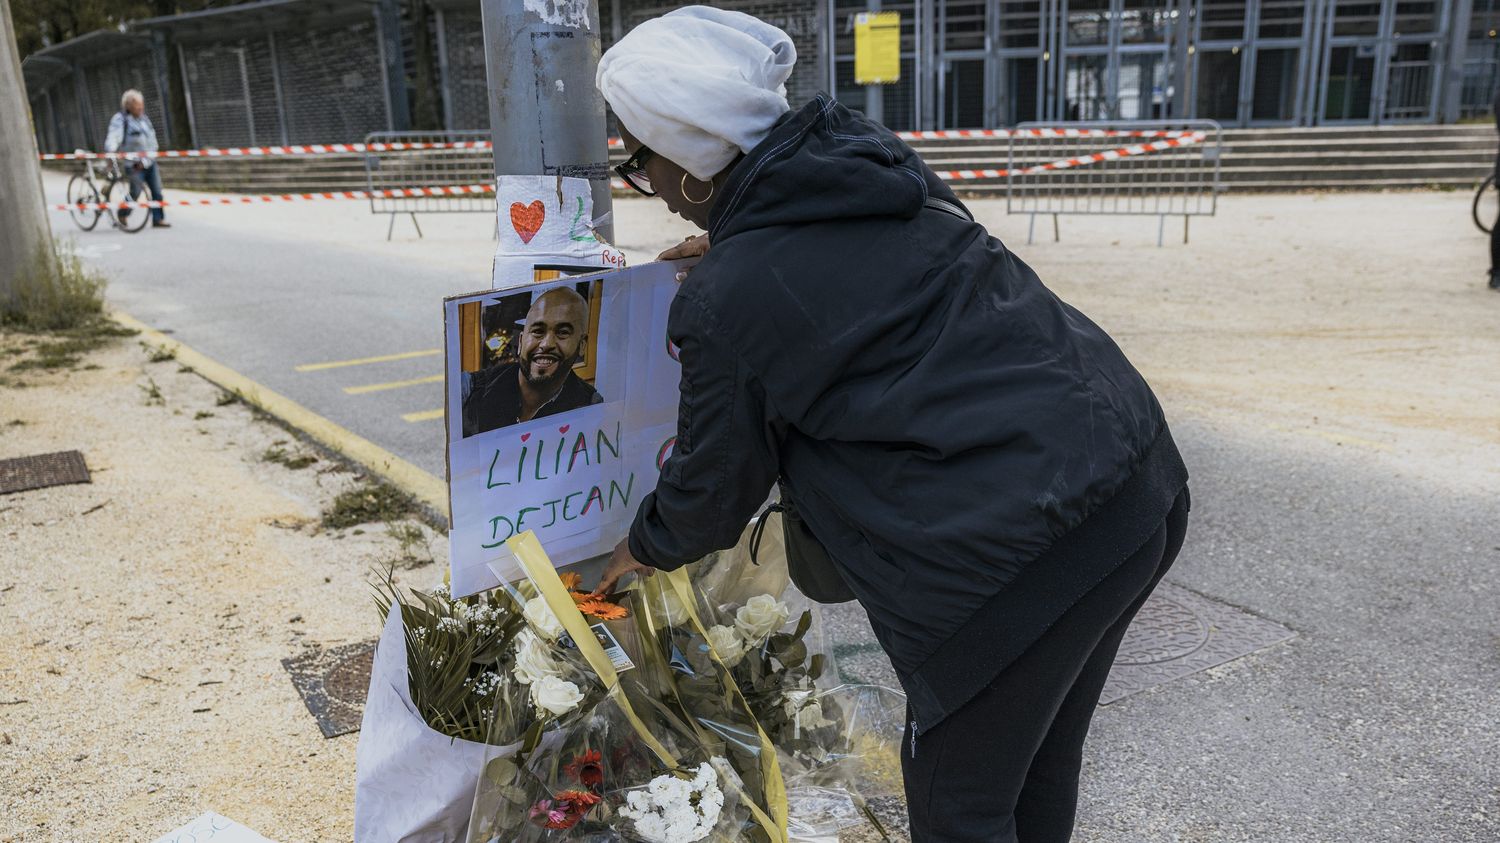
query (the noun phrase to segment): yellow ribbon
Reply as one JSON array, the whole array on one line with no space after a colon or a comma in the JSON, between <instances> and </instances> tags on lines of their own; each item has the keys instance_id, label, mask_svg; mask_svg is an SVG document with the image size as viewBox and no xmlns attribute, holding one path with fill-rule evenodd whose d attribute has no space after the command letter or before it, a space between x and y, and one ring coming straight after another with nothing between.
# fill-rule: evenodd
<instances>
[{"instance_id":1,"label":"yellow ribbon","mask_svg":"<svg viewBox=\"0 0 1500 843\"><path fill-rule=\"evenodd\" d=\"M746 800L756 820L777 843L788 841L788 805L784 781L776 751L767 734L758 722L728 667L724 665L698 615L686 568L679 568L661 575L676 593L678 600L684 607L695 630L707 644L711 658L719 665L732 695L755 727L761 745L762 761L761 768L763 792L772 814L769 818L752 800Z\"/></svg>"},{"instance_id":2,"label":"yellow ribbon","mask_svg":"<svg viewBox=\"0 0 1500 843\"><path fill-rule=\"evenodd\" d=\"M552 611L606 687L607 692L614 698L636 732L664 765L673 768L680 766L676 758L649 730L634 711L620 685L617 672L558 576L555 567L531 530L507 540L507 544Z\"/></svg>"}]
</instances>

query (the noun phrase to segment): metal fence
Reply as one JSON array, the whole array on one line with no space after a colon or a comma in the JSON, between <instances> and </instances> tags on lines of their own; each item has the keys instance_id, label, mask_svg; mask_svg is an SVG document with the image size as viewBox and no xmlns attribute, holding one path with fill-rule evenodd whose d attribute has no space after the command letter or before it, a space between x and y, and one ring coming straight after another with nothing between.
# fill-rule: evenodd
<instances>
[{"instance_id":1,"label":"metal fence","mask_svg":"<svg viewBox=\"0 0 1500 843\"><path fill-rule=\"evenodd\" d=\"M416 188L494 185L493 153L486 149L420 149L375 151L365 153L366 184L372 193L370 207L372 215L389 214L388 240L392 234L397 215L409 215L420 237L422 233L416 218L417 213L495 213L496 201L493 193L425 196L376 196L374 192ZM487 131L464 131L460 132L377 132L366 135L365 144L487 143L491 138Z\"/></svg>"},{"instance_id":2,"label":"metal fence","mask_svg":"<svg viewBox=\"0 0 1500 843\"><path fill-rule=\"evenodd\" d=\"M391 127L378 27L373 19L368 17L312 30L267 31L259 35L223 41L179 43L193 143L198 147L353 142L374 127Z\"/></svg>"},{"instance_id":3,"label":"metal fence","mask_svg":"<svg viewBox=\"0 0 1500 843\"><path fill-rule=\"evenodd\" d=\"M1053 216L1055 240L1060 238L1059 217L1064 214L1158 216L1158 246L1163 244L1166 217L1183 216L1185 244L1191 216L1214 216L1220 187L1222 128L1216 121L1189 121L1148 121L1047 124L1046 128L1065 131L1029 133L1025 130L1044 128L1042 124L1021 124L1010 140L1007 163L1007 213L1031 215L1028 243L1032 242L1037 215ZM1153 136L1111 135L1106 132L1147 132ZM1155 143L1167 148L1146 149Z\"/></svg>"}]
</instances>

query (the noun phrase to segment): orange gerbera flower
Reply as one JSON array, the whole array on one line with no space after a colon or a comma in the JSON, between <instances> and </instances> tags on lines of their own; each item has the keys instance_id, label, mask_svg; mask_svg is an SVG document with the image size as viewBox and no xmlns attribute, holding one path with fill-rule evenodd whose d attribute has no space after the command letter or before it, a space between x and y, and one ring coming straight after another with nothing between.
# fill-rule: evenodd
<instances>
[{"instance_id":1,"label":"orange gerbera flower","mask_svg":"<svg viewBox=\"0 0 1500 843\"><path fill-rule=\"evenodd\" d=\"M559 804L565 803L582 809L581 813L596 804L602 801L602 797L589 791L579 790L566 790L556 794L556 799Z\"/></svg>"},{"instance_id":2,"label":"orange gerbera flower","mask_svg":"<svg viewBox=\"0 0 1500 843\"><path fill-rule=\"evenodd\" d=\"M576 591L581 587L582 579L581 575L575 572L564 572L559 575L564 587L571 591Z\"/></svg>"},{"instance_id":3,"label":"orange gerbera flower","mask_svg":"<svg viewBox=\"0 0 1500 843\"><path fill-rule=\"evenodd\" d=\"M626 608L602 598L595 598L585 595L586 599L578 602L577 607L581 613L603 620L616 620L628 617L629 613Z\"/></svg>"},{"instance_id":4,"label":"orange gerbera flower","mask_svg":"<svg viewBox=\"0 0 1500 843\"><path fill-rule=\"evenodd\" d=\"M575 756L571 764L565 768L568 775L591 789L599 786L603 783L602 756L598 750L591 750L579 755Z\"/></svg>"}]
</instances>

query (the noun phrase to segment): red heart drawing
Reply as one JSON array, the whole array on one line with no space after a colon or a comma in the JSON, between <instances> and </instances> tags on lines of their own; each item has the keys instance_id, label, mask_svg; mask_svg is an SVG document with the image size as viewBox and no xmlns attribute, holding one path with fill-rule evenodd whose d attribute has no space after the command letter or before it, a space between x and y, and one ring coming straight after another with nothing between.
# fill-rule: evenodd
<instances>
[{"instance_id":1,"label":"red heart drawing","mask_svg":"<svg viewBox=\"0 0 1500 843\"><path fill-rule=\"evenodd\" d=\"M522 442L526 442L531 437L531 433L525 433L527 434L522 434L520 438Z\"/></svg>"},{"instance_id":2,"label":"red heart drawing","mask_svg":"<svg viewBox=\"0 0 1500 843\"><path fill-rule=\"evenodd\" d=\"M523 205L518 202L513 202L510 207L510 217L513 226L523 243L529 244L541 227L545 218L545 204L540 200L535 200L528 205Z\"/></svg>"},{"instance_id":3,"label":"red heart drawing","mask_svg":"<svg viewBox=\"0 0 1500 843\"><path fill-rule=\"evenodd\" d=\"M564 425L559 428L559 434L566 434L570 429L571 425Z\"/></svg>"}]
</instances>

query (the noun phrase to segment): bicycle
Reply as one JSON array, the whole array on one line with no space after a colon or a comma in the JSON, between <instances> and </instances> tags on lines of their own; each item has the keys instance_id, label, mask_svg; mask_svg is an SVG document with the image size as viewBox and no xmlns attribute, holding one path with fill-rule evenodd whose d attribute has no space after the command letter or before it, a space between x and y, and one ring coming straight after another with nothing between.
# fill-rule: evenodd
<instances>
[{"instance_id":1,"label":"bicycle","mask_svg":"<svg viewBox=\"0 0 1500 843\"><path fill-rule=\"evenodd\" d=\"M1472 206L1472 216L1475 224L1484 234L1489 234L1496 220L1500 215L1500 190L1495 189L1495 175L1492 173L1479 184L1474 196Z\"/></svg>"},{"instance_id":2,"label":"bicycle","mask_svg":"<svg viewBox=\"0 0 1500 843\"><path fill-rule=\"evenodd\" d=\"M131 200L132 176L119 159L84 159L83 172L74 175L67 185L67 198L71 218L83 231L91 231L96 227L101 216L108 215L113 226L128 233L137 233L144 228L151 215L149 209L144 207L130 208L133 213L121 214L117 204Z\"/></svg>"}]
</instances>

